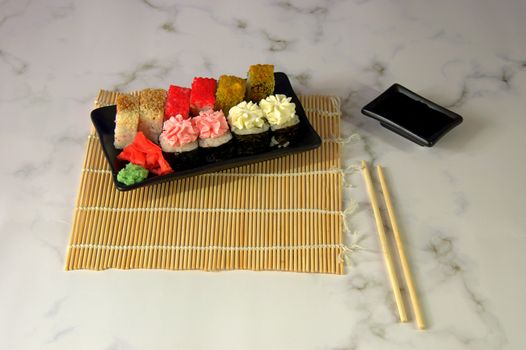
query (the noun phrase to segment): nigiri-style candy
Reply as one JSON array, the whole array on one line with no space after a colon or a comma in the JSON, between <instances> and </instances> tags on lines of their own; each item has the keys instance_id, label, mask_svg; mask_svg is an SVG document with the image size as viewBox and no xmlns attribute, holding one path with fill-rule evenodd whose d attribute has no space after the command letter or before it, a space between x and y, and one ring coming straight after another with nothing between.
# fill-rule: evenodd
<instances>
[{"instance_id":1,"label":"nigiri-style candy","mask_svg":"<svg viewBox=\"0 0 526 350\"><path fill-rule=\"evenodd\" d=\"M177 115L181 115L185 119L189 117L190 103L190 99L191 89L172 85L169 86L164 112L164 119L165 121Z\"/></svg>"},{"instance_id":2,"label":"nigiri-style candy","mask_svg":"<svg viewBox=\"0 0 526 350\"><path fill-rule=\"evenodd\" d=\"M191 114L195 116L199 114L199 112L209 109L213 109L215 104L216 80L212 78L205 78L197 77L193 80L190 99L190 108Z\"/></svg>"}]
</instances>

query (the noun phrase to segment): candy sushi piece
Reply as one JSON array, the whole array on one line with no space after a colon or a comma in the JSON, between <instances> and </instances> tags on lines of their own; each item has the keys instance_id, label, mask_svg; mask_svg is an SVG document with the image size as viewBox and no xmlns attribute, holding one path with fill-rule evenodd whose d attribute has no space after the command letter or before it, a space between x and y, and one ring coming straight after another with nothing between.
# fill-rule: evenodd
<instances>
[{"instance_id":1,"label":"candy sushi piece","mask_svg":"<svg viewBox=\"0 0 526 350\"><path fill-rule=\"evenodd\" d=\"M139 130L133 142L129 145L118 155L118 159L125 160L140 166L157 175L163 175L174 172L163 156L161 148L145 137L145 135Z\"/></svg>"},{"instance_id":2,"label":"candy sushi piece","mask_svg":"<svg viewBox=\"0 0 526 350\"><path fill-rule=\"evenodd\" d=\"M260 100L261 100L272 94L274 91L275 84L274 73L274 65L257 64L249 67L247 79L246 94L246 99L258 104Z\"/></svg>"},{"instance_id":3,"label":"candy sushi piece","mask_svg":"<svg viewBox=\"0 0 526 350\"><path fill-rule=\"evenodd\" d=\"M281 94L277 94L275 95L271 95L259 102L259 105L263 112L271 128L272 134L272 143L282 147L286 146L297 138L299 133L299 118L296 112L296 108L295 103L291 102L291 98Z\"/></svg>"},{"instance_id":4,"label":"candy sushi piece","mask_svg":"<svg viewBox=\"0 0 526 350\"><path fill-rule=\"evenodd\" d=\"M117 110L115 123L114 138L114 146L118 149L122 149L132 143L136 135L139 122L139 97L127 94L121 94L117 96L116 104Z\"/></svg>"},{"instance_id":5,"label":"candy sushi piece","mask_svg":"<svg viewBox=\"0 0 526 350\"><path fill-rule=\"evenodd\" d=\"M208 110L200 112L199 116L194 117L193 120L199 133L199 145L205 154L205 158L208 162L212 162L229 158L234 152L233 139L223 112L221 111Z\"/></svg>"},{"instance_id":6,"label":"candy sushi piece","mask_svg":"<svg viewBox=\"0 0 526 350\"><path fill-rule=\"evenodd\" d=\"M243 101L231 108L227 119L234 137L238 146L237 150L239 155L248 155L262 152L268 149L270 142L270 136L269 125L265 118L264 114L260 107L255 103Z\"/></svg>"},{"instance_id":7,"label":"candy sushi piece","mask_svg":"<svg viewBox=\"0 0 526 350\"><path fill-rule=\"evenodd\" d=\"M180 114L165 121L163 127L163 131L160 136L160 143L168 161L174 169L178 170L194 166L199 160L199 154L197 138L198 138L198 131L195 126L193 119L189 118L185 120Z\"/></svg>"},{"instance_id":8,"label":"candy sushi piece","mask_svg":"<svg viewBox=\"0 0 526 350\"><path fill-rule=\"evenodd\" d=\"M171 84L168 90L164 112L164 120L167 120L176 115L180 115L185 119L189 117L190 99L191 89L177 86Z\"/></svg>"},{"instance_id":9,"label":"candy sushi piece","mask_svg":"<svg viewBox=\"0 0 526 350\"><path fill-rule=\"evenodd\" d=\"M234 76L222 75L219 79L216 93L215 110L221 110L227 114L231 107L235 106L240 102L244 100L246 88L246 83L244 79Z\"/></svg>"},{"instance_id":10,"label":"candy sushi piece","mask_svg":"<svg viewBox=\"0 0 526 350\"><path fill-rule=\"evenodd\" d=\"M138 130L143 132L146 137L153 142L158 143L158 138L162 130L162 126L164 118L164 109L167 91L163 89L145 89L140 92L140 117Z\"/></svg>"},{"instance_id":11,"label":"candy sushi piece","mask_svg":"<svg viewBox=\"0 0 526 350\"><path fill-rule=\"evenodd\" d=\"M196 116L201 111L208 109L213 109L215 104L216 80L212 78L206 78L196 77L193 81L191 90L190 103L190 108L192 115Z\"/></svg>"},{"instance_id":12,"label":"candy sushi piece","mask_svg":"<svg viewBox=\"0 0 526 350\"><path fill-rule=\"evenodd\" d=\"M163 125L163 131L160 136L160 144L163 151L169 153L190 151L196 149L198 146L197 140L198 136L198 132L195 127L192 119L185 119L182 115L177 115L165 121Z\"/></svg>"}]
</instances>

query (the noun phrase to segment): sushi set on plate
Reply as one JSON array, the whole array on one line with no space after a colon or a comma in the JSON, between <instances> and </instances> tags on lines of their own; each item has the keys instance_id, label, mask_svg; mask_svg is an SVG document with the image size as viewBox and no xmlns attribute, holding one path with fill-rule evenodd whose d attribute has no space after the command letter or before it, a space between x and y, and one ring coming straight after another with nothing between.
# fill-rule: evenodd
<instances>
[{"instance_id":1,"label":"sushi set on plate","mask_svg":"<svg viewBox=\"0 0 526 350\"><path fill-rule=\"evenodd\" d=\"M92 111L91 118L99 137L104 154L108 161L116 188L125 191L156 183L223 170L314 149L321 145L321 139L309 122L304 110L285 73L274 72L274 65L257 64L250 66L246 79L223 74L219 79L195 77L190 88L170 85L168 89L145 89L133 94L120 93L115 105L98 108Z\"/></svg>"}]
</instances>

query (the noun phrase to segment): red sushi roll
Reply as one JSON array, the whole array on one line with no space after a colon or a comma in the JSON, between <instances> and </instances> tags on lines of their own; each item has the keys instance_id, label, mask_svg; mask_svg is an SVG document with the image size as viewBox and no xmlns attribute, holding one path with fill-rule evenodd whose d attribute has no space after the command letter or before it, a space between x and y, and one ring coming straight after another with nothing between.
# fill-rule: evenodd
<instances>
[{"instance_id":1,"label":"red sushi roll","mask_svg":"<svg viewBox=\"0 0 526 350\"><path fill-rule=\"evenodd\" d=\"M216 80L212 78L205 78L197 77L193 80L190 99L190 108L192 115L197 116L201 110L202 111L209 109L213 109L215 104Z\"/></svg>"},{"instance_id":2,"label":"red sushi roll","mask_svg":"<svg viewBox=\"0 0 526 350\"><path fill-rule=\"evenodd\" d=\"M164 120L167 120L178 115L183 116L186 120L189 116L190 104L191 89L172 85L169 86L165 107L164 116Z\"/></svg>"}]
</instances>

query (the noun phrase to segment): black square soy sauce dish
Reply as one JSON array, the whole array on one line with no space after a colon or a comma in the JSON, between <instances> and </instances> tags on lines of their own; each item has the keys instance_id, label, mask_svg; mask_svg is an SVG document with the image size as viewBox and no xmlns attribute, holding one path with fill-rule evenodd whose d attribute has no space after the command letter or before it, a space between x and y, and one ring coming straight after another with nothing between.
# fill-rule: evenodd
<instances>
[{"instance_id":1,"label":"black square soy sauce dish","mask_svg":"<svg viewBox=\"0 0 526 350\"><path fill-rule=\"evenodd\" d=\"M413 92L399 84L394 84L372 101L362 108L362 113L367 116L378 120L382 126L422 146L432 147L439 139L464 120L461 116Z\"/></svg>"},{"instance_id":2,"label":"black square soy sauce dish","mask_svg":"<svg viewBox=\"0 0 526 350\"><path fill-rule=\"evenodd\" d=\"M286 74L281 72L275 72L275 85L274 94L282 94L292 98L292 102L296 104L296 113L300 119L298 134L295 141L286 147L278 148L271 148L265 152L252 155L240 156L235 156L231 158L211 163L203 163L192 168L180 170L166 175L158 176L150 175L142 182L128 186L117 181L117 173L128 163L117 158L121 151L114 147L114 136L116 109L115 105L98 108L91 112L91 119L98 135L103 152L111 169L113 181L117 189L122 191L126 191L157 183L218 171L272 159L295 153L303 152L317 148L321 145L321 139L308 120L302 105L295 93Z\"/></svg>"}]
</instances>

